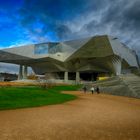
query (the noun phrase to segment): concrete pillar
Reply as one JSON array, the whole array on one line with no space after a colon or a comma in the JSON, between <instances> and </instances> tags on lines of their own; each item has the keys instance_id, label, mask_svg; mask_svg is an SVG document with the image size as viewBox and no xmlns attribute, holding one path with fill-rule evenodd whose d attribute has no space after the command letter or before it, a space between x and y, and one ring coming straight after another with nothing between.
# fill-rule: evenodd
<instances>
[{"instance_id":1,"label":"concrete pillar","mask_svg":"<svg viewBox=\"0 0 140 140\"><path fill-rule=\"evenodd\" d=\"M121 73L122 66L122 62L120 58L116 58L112 60L115 72L116 75L120 75Z\"/></svg>"},{"instance_id":2,"label":"concrete pillar","mask_svg":"<svg viewBox=\"0 0 140 140\"><path fill-rule=\"evenodd\" d=\"M76 84L79 84L80 82L80 73L78 72L76 72Z\"/></svg>"},{"instance_id":3,"label":"concrete pillar","mask_svg":"<svg viewBox=\"0 0 140 140\"><path fill-rule=\"evenodd\" d=\"M92 73L91 77L91 81L92 81L96 80L94 78L94 74Z\"/></svg>"},{"instance_id":4,"label":"concrete pillar","mask_svg":"<svg viewBox=\"0 0 140 140\"><path fill-rule=\"evenodd\" d=\"M64 82L68 82L68 72L64 72Z\"/></svg>"},{"instance_id":5,"label":"concrete pillar","mask_svg":"<svg viewBox=\"0 0 140 140\"><path fill-rule=\"evenodd\" d=\"M23 71L23 79L27 79L27 66L25 64Z\"/></svg>"},{"instance_id":6,"label":"concrete pillar","mask_svg":"<svg viewBox=\"0 0 140 140\"><path fill-rule=\"evenodd\" d=\"M21 80L23 77L22 73L23 69L23 66L21 64L19 68L18 80Z\"/></svg>"}]
</instances>

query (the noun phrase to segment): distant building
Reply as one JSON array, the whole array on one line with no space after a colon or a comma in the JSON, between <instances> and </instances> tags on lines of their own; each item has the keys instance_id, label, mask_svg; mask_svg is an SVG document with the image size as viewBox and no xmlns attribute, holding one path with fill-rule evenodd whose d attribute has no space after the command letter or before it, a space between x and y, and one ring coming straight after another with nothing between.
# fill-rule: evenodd
<instances>
[{"instance_id":1,"label":"distant building","mask_svg":"<svg viewBox=\"0 0 140 140\"><path fill-rule=\"evenodd\" d=\"M96 80L98 76L102 76L119 75L122 73L130 73L134 69L138 69L138 60L135 52L127 47L116 38L110 36L105 35L101 36L97 36L81 39L62 42L50 42L38 44L24 46L11 48L0 50L0 62L12 63L20 65L18 78L20 79L24 78L25 80L27 77L27 67L31 67L37 75L46 74L46 77L63 81L68 83L70 80L74 80L78 83L81 80L90 81Z\"/></svg>"},{"instance_id":2,"label":"distant building","mask_svg":"<svg viewBox=\"0 0 140 140\"><path fill-rule=\"evenodd\" d=\"M0 73L0 81L12 81L16 80L18 76L16 74L4 73Z\"/></svg>"}]
</instances>

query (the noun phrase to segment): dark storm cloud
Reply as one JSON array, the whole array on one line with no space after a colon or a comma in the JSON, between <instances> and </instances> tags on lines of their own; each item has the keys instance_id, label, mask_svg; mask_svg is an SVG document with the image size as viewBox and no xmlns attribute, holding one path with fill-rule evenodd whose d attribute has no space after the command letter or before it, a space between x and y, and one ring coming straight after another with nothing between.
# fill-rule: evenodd
<instances>
[{"instance_id":1,"label":"dark storm cloud","mask_svg":"<svg viewBox=\"0 0 140 140\"><path fill-rule=\"evenodd\" d=\"M133 35L138 35L140 30L140 7L140 1L138 0L131 1L127 0L119 0L115 2L110 1L110 2L108 5L108 6L107 10L102 13L102 17L100 21L98 23L94 20L85 25L84 29L85 28L89 31L101 28L104 33L106 31L106 27L108 27L109 25L111 35L112 34L114 34L114 32L117 32L119 36L119 34L123 34L127 33L129 37L130 33L133 38Z\"/></svg>"},{"instance_id":2,"label":"dark storm cloud","mask_svg":"<svg viewBox=\"0 0 140 140\"><path fill-rule=\"evenodd\" d=\"M101 20L101 22L106 24L110 24L114 25L111 27L116 28L120 30L127 31L131 31L131 30L135 31L139 29L140 29L140 25L139 27L140 21L140 1L138 0L131 1L125 0L121 1L119 0L116 3L112 3L109 7L108 9L104 15L103 20Z\"/></svg>"},{"instance_id":3,"label":"dark storm cloud","mask_svg":"<svg viewBox=\"0 0 140 140\"><path fill-rule=\"evenodd\" d=\"M62 25L56 28L56 32L58 37L68 39L71 33L71 31L66 25Z\"/></svg>"},{"instance_id":4,"label":"dark storm cloud","mask_svg":"<svg viewBox=\"0 0 140 140\"><path fill-rule=\"evenodd\" d=\"M38 0L25 0L23 7L21 8L19 12L20 12L21 20L21 24L32 32L36 32L35 31L31 26L33 24L38 21L43 24L41 28L42 30L41 34L43 35L48 33L46 32L55 32L55 35L60 39L65 39L68 37L68 33L70 37L72 32L71 30L66 23L67 21L69 22L73 22L74 19L77 19L77 21L82 14L86 15L87 14L91 11L96 10L102 6L102 4L101 0L96 1L90 0Z\"/></svg>"},{"instance_id":5,"label":"dark storm cloud","mask_svg":"<svg viewBox=\"0 0 140 140\"><path fill-rule=\"evenodd\" d=\"M111 35L116 36L125 43L129 46L134 48L139 49L140 35L140 1L138 0L100 0L25 0L24 4L20 10L21 22L22 25L29 30L32 35L36 35L38 37L46 37L45 40L51 34L55 38L60 40L69 39L74 39L79 37L83 37L91 35L103 34L107 34ZM39 30L34 26L38 21L40 24Z\"/></svg>"},{"instance_id":6,"label":"dark storm cloud","mask_svg":"<svg viewBox=\"0 0 140 140\"><path fill-rule=\"evenodd\" d=\"M46 17L48 20L48 18L54 20L70 20L74 18L78 15L86 12L88 13L88 11L94 8L95 9L99 6L96 1L88 0L25 0L23 7L20 11L23 16L30 16L28 15L36 16L36 18L39 18L46 21ZM100 2L102 1L100 0L99 0Z\"/></svg>"},{"instance_id":7,"label":"dark storm cloud","mask_svg":"<svg viewBox=\"0 0 140 140\"><path fill-rule=\"evenodd\" d=\"M84 33L86 31L87 34L92 34L93 32L96 34L109 34L115 36L117 36L121 41L125 43L130 47L134 49L140 54L140 43L139 45L140 39L140 1L138 0L132 0L134 1L126 0L119 0L115 1L107 1L109 2L105 5L103 6L108 7L104 10L103 8L103 11L100 16L100 20L99 21L95 19L94 19L87 23L85 23L82 29Z\"/></svg>"}]
</instances>

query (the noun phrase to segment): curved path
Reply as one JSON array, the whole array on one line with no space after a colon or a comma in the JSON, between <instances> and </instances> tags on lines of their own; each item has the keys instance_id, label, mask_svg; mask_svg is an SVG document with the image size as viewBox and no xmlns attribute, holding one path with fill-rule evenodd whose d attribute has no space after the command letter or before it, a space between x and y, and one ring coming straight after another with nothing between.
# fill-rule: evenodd
<instances>
[{"instance_id":1,"label":"curved path","mask_svg":"<svg viewBox=\"0 0 140 140\"><path fill-rule=\"evenodd\" d=\"M40 107L24 109L10 110L4 111L0 111L0 140L140 140L140 99L129 98L102 94L97 95L85 94L78 92L70 92L70 93L78 95L79 99L72 101L59 105L55 105Z\"/></svg>"}]
</instances>

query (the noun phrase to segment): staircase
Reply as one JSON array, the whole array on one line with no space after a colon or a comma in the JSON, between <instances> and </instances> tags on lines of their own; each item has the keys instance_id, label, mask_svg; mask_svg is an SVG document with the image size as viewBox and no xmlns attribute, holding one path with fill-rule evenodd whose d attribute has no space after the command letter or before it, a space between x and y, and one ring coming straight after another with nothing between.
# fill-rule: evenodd
<instances>
[{"instance_id":1,"label":"staircase","mask_svg":"<svg viewBox=\"0 0 140 140\"><path fill-rule=\"evenodd\" d=\"M126 86L128 86L128 87L132 92L134 97L139 97L140 99L140 77L133 74L126 74L128 75L123 75L119 77L123 80L123 81Z\"/></svg>"},{"instance_id":2,"label":"staircase","mask_svg":"<svg viewBox=\"0 0 140 140\"><path fill-rule=\"evenodd\" d=\"M124 75L112 77L106 80L93 82L92 84L87 84L87 87L89 91L91 87L93 85L94 87L99 86L101 92L109 94L124 96L139 98L140 98L140 77L133 74L126 74Z\"/></svg>"}]
</instances>

